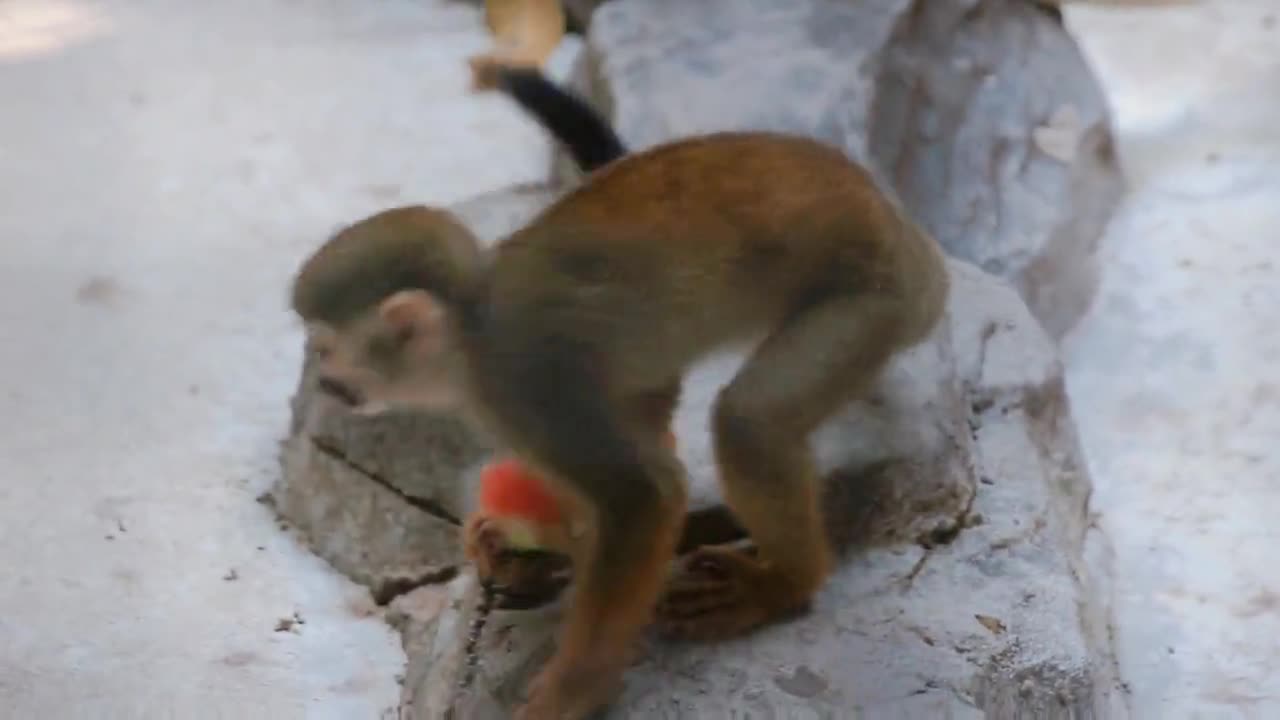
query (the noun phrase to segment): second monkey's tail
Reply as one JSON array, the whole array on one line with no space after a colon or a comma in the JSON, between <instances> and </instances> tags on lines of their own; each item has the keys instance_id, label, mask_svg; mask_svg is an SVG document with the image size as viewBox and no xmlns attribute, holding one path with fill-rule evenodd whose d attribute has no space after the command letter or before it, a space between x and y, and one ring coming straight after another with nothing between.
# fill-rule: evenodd
<instances>
[{"instance_id":1,"label":"second monkey's tail","mask_svg":"<svg viewBox=\"0 0 1280 720\"><path fill-rule=\"evenodd\" d=\"M626 148L610 124L583 99L555 84L536 67L508 65L491 55L472 59L473 87L477 90L499 89L509 95L551 132L570 153L583 173L589 173L627 154Z\"/></svg>"}]
</instances>

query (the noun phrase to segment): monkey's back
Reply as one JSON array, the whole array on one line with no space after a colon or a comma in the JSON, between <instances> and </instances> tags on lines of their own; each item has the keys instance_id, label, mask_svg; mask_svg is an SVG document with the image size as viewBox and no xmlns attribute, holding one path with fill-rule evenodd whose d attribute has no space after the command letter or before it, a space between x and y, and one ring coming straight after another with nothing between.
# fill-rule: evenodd
<instances>
[{"instance_id":1,"label":"monkey's back","mask_svg":"<svg viewBox=\"0 0 1280 720\"><path fill-rule=\"evenodd\" d=\"M663 145L619 160L588 178L586 184L563 197L497 248L486 298L492 320L504 328L585 338L616 353L640 343L682 365L712 346L740 339L766 329L805 305L839 294L910 295L921 286L920 272L933 273L941 262L932 243L881 194L866 171L836 149L810 139L770 133L723 133Z\"/></svg>"}]
</instances>

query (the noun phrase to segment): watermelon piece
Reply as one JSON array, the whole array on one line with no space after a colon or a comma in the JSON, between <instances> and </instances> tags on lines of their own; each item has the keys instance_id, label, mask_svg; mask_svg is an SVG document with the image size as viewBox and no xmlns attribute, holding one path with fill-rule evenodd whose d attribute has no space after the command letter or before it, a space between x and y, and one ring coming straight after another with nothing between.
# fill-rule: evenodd
<instances>
[{"instance_id":1,"label":"watermelon piece","mask_svg":"<svg viewBox=\"0 0 1280 720\"><path fill-rule=\"evenodd\" d=\"M511 546L529 549L537 548L538 527L560 524L563 520L558 502L548 491L543 481L516 459L508 458L491 463L482 469L480 479L479 512L498 521ZM674 450L677 441L673 432L667 432L664 438L666 444Z\"/></svg>"},{"instance_id":2,"label":"watermelon piece","mask_svg":"<svg viewBox=\"0 0 1280 720\"><path fill-rule=\"evenodd\" d=\"M496 517L518 517L542 524L555 524L561 521L560 509L554 497L548 492L540 479L515 459L507 459L490 464L484 468L481 475L480 510L486 514Z\"/></svg>"}]
</instances>

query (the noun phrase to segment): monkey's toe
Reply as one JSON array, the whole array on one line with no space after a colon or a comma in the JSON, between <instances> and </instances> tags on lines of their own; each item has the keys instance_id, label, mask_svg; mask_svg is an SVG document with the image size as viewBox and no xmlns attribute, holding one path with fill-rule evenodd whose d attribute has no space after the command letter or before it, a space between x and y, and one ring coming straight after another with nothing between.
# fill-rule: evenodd
<instances>
[{"instance_id":1,"label":"monkey's toe","mask_svg":"<svg viewBox=\"0 0 1280 720\"><path fill-rule=\"evenodd\" d=\"M691 554L683 563L669 583L657 608L657 628L663 635L675 639L695 641L713 641L729 638L749 631L769 619L769 611L762 605L760 584L764 572L759 563L747 554L734 549L715 547L703 547Z\"/></svg>"},{"instance_id":2,"label":"monkey's toe","mask_svg":"<svg viewBox=\"0 0 1280 720\"><path fill-rule=\"evenodd\" d=\"M492 519L481 514L475 514L468 518L463 528L463 538L464 554L475 566L479 575L484 578L492 575L507 544L505 535Z\"/></svg>"}]
</instances>

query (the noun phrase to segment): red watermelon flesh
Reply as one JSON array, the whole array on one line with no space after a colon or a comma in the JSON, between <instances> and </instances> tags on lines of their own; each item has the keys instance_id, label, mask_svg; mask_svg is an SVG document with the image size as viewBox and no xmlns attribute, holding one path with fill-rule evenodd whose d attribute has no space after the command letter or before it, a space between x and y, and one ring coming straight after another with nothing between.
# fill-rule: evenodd
<instances>
[{"instance_id":1,"label":"red watermelon flesh","mask_svg":"<svg viewBox=\"0 0 1280 720\"><path fill-rule=\"evenodd\" d=\"M485 514L497 517L517 517L543 524L553 524L561 522L561 513L555 498L548 493L542 481L518 461L514 459L506 459L490 464L484 468L481 475L480 510Z\"/></svg>"}]
</instances>

